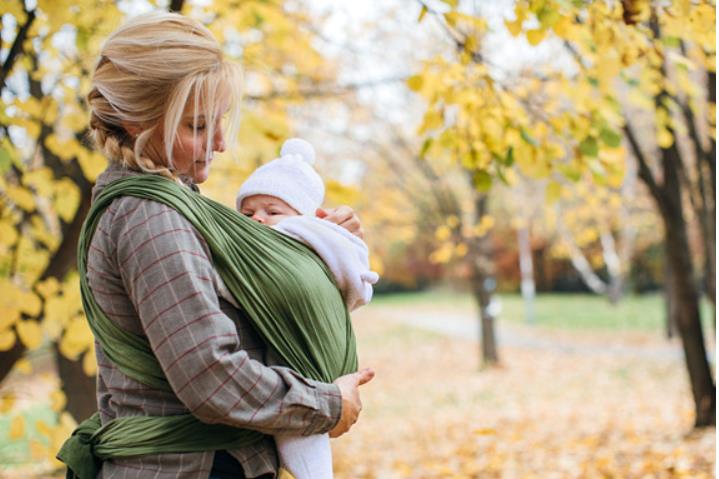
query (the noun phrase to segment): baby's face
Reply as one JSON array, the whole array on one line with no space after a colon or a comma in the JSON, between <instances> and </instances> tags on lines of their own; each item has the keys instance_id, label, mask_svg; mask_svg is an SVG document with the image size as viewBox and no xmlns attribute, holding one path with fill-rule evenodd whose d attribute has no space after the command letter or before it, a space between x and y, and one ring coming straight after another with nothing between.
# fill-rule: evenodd
<instances>
[{"instance_id":1,"label":"baby's face","mask_svg":"<svg viewBox=\"0 0 719 479\"><path fill-rule=\"evenodd\" d=\"M241 213L260 223L272 226L278 223L285 218L295 216L299 216L298 212L281 199L267 195L252 195L243 199L240 209Z\"/></svg>"}]
</instances>

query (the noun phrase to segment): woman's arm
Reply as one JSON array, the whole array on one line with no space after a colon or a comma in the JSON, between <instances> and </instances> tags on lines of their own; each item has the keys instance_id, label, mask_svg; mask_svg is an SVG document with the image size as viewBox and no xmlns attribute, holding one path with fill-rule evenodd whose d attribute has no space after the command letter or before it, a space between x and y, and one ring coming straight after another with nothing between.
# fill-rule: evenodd
<instances>
[{"instance_id":1,"label":"woman's arm","mask_svg":"<svg viewBox=\"0 0 719 479\"><path fill-rule=\"evenodd\" d=\"M117 237L117 260L126 289L141 321L145 333L174 392L183 404L202 421L252 429L271 434L280 432L302 434L325 433L341 421L342 401L340 388L336 385L309 380L286 368L267 366L249 357L234 322L221 311L218 296L218 276L214 270L206 244L185 218L169 207L151 201L137 200L139 205L127 218Z\"/></svg>"}]
</instances>

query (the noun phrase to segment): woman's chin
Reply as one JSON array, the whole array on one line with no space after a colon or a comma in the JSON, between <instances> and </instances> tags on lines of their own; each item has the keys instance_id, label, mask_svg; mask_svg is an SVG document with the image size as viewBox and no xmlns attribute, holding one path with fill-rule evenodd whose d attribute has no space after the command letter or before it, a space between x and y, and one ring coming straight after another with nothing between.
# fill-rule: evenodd
<instances>
[{"instance_id":1,"label":"woman's chin","mask_svg":"<svg viewBox=\"0 0 719 479\"><path fill-rule=\"evenodd\" d=\"M201 162L202 163L197 163L195 169L192 173L192 179L195 184L199 184L205 182L208 178L209 174L210 164L209 163Z\"/></svg>"}]
</instances>

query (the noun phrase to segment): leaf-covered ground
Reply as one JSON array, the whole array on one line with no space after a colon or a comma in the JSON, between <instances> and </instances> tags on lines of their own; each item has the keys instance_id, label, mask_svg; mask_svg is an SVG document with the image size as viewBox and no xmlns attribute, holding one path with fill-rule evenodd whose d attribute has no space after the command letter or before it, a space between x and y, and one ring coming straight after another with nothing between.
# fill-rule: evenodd
<instances>
[{"instance_id":1,"label":"leaf-covered ground","mask_svg":"<svg viewBox=\"0 0 719 479\"><path fill-rule=\"evenodd\" d=\"M351 432L333 443L337 479L372 478L624 478L715 477L715 429L692 432L693 408L683 363L673 355L642 354L666 349L667 343L658 332L624 334L576 332L549 333L537 330L537 334L567 345L575 334L577 344L588 345L586 355L579 349L502 347L502 367L479 371L477 343L471 336L464 339L418 330L396 320L398 314L417 315L437 314L441 323L441 310L412 309L410 305L368 307L356 315L355 322L362 365L375 367L378 376L363 389L364 410L359 422ZM597 346L610 340L612 349L623 344L622 354L597 354Z\"/></svg>"},{"instance_id":2,"label":"leaf-covered ground","mask_svg":"<svg viewBox=\"0 0 719 479\"><path fill-rule=\"evenodd\" d=\"M474 325L471 303L438 301L379 301L357 312L355 322L362 365L375 367L378 376L363 388L364 412L352 432L333 442L336 479L455 478L626 478L715 477L715 430L692 431L693 407L677 341L667 342L658 331L529 328L515 322L500 323L506 344L500 346L502 368L479 370L476 333L462 334L462 321L470 332ZM47 355L41 355L34 361L34 375L16 375L6 387L22 393L13 408L13 415L22 410L28 430L35 429L38 422L54 423L47 396L55 381ZM35 433L33 441L7 441L11 415L0 416L0 478L43 478L64 476L32 451L47 441Z\"/></svg>"}]
</instances>

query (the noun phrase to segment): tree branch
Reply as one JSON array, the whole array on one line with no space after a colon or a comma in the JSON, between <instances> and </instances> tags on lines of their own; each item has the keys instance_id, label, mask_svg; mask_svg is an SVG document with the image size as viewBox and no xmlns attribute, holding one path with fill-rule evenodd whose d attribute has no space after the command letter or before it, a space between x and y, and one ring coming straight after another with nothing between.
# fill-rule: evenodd
<instances>
[{"instance_id":1,"label":"tree branch","mask_svg":"<svg viewBox=\"0 0 719 479\"><path fill-rule=\"evenodd\" d=\"M5 86L6 80L17 59L23 50L23 44L27 37L28 32L36 17L36 9L29 12L26 11L27 19L20 29L10 49L0 72L0 92Z\"/></svg>"},{"instance_id":2,"label":"tree branch","mask_svg":"<svg viewBox=\"0 0 719 479\"><path fill-rule=\"evenodd\" d=\"M648 164L646 157L639 144L628 118L626 118L626 122L623 128L623 131L625 136L629 142L632 152L637 161L639 168L639 172L638 173L649 189L652 195L657 201L661 201L662 193L660 188Z\"/></svg>"}]
</instances>

